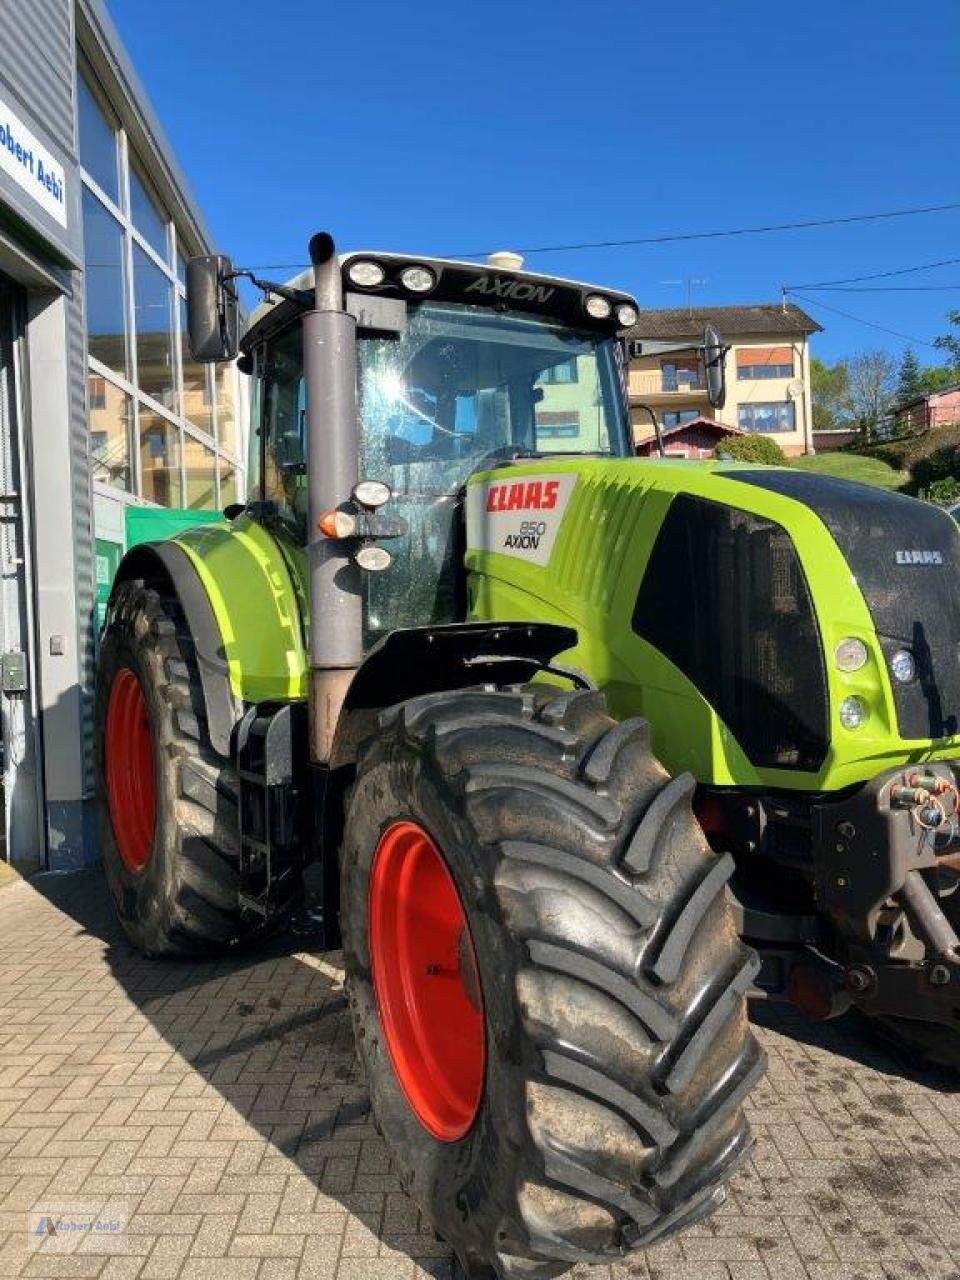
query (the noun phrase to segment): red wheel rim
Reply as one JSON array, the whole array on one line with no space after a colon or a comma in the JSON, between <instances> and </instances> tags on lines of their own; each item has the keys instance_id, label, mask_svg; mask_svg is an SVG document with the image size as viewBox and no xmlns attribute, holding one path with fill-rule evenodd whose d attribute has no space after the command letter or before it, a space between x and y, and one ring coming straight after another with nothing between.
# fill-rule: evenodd
<instances>
[{"instance_id":1,"label":"red wheel rim","mask_svg":"<svg viewBox=\"0 0 960 1280\"><path fill-rule=\"evenodd\" d=\"M130 668L122 668L117 672L111 688L107 710L104 748L107 797L112 827L121 860L130 871L141 872L149 861L153 842L156 813L156 800L153 745L146 700L139 680Z\"/></svg>"},{"instance_id":2,"label":"red wheel rim","mask_svg":"<svg viewBox=\"0 0 960 1280\"><path fill-rule=\"evenodd\" d=\"M482 1094L485 1062L485 1035L481 988L474 947L463 905L446 863L432 839L419 825L405 820L392 825L382 836L374 857L370 889L370 950L374 989L390 1057L407 1102L424 1128L439 1141L454 1142L465 1136L475 1120Z\"/></svg>"}]
</instances>

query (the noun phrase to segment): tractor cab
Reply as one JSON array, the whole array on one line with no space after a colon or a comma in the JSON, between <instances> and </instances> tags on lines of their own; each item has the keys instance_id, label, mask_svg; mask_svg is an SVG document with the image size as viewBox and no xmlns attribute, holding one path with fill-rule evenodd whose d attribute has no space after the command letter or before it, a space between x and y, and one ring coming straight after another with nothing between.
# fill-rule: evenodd
<instances>
[{"instance_id":1,"label":"tractor cab","mask_svg":"<svg viewBox=\"0 0 960 1280\"><path fill-rule=\"evenodd\" d=\"M390 575L365 574L365 648L395 628L445 622L464 617L462 492L471 473L517 460L553 455L633 456L624 384L622 332L637 321L636 304L624 294L558 279L529 275L493 266L360 253L340 259L345 308L356 320L358 475L390 486L390 512L404 521L408 533L390 545ZM309 479L302 313L298 280L286 288L294 295L260 306L241 345L254 382L249 491L255 509L295 551L307 545Z\"/></svg>"}]
</instances>

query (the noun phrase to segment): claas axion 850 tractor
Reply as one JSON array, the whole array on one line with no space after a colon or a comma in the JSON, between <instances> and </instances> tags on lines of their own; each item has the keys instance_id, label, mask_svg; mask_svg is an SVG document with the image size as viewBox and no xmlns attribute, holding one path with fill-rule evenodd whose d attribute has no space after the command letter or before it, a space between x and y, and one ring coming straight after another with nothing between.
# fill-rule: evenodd
<instances>
[{"instance_id":1,"label":"claas axion 850 tractor","mask_svg":"<svg viewBox=\"0 0 960 1280\"><path fill-rule=\"evenodd\" d=\"M407 1187L470 1275L552 1277L578 1261L614 1260L710 1213L749 1141L741 1104L764 1068L745 1016L746 994L788 995L817 1018L857 1005L917 1041L956 1054L960 989L956 773L960 695L957 532L948 516L923 503L788 469L633 458L624 377L635 302L620 292L527 273L509 256L482 265L375 253L337 255L329 235L311 240L312 273L271 291L239 346L254 389L251 494L217 523L130 551L116 576L100 647L97 710L103 860L125 931L146 954L191 954L253 942L296 911L308 862L326 946L342 944L355 1034L375 1113ZM235 273L226 258L188 264L188 310L192 352L203 361L238 355ZM715 402L722 397L723 346L708 333L702 353Z\"/></svg>"}]
</instances>

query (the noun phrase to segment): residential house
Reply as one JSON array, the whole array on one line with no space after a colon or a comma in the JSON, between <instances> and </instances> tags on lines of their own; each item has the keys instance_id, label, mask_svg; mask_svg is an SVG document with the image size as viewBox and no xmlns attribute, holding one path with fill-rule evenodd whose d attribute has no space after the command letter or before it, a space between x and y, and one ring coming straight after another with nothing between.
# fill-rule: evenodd
<instances>
[{"instance_id":1,"label":"residential house","mask_svg":"<svg viewBox=\"0 0 960 1280\"><path fill-rule=\"evenodd\" d=\"M895 422L898 430L905 433L917 432L942 426L960 423L960 382L935 392L932 392L900 406L895 411Z\"/></svg>"},{"instance_id":2,"label":"residential house","mask_svg":"<svg viewBox=\"0 0 960 1280\"><path fill-rule=\"evenodd\" d=\"M744 434L740 429L727 424L722 424L712 419L699 416L689 421L680 423L675 426L661 428L661 438L665 455L693 459L706 459L714 457L723 440ZM652 436L635 446L639 456L658 456L657 440Z\"/></svg>"},{"instance_id":3,"label":"residential house","mask_svg":"<svg viewBox=\"0 0 960 1280\"><path fill-rule=\"evenodd\" d=\"M719 424L771 436L789 456L812 452L812 422L809 338L822 327L795 304L766 304L645 310L628 336L642 343L642 354L630 361L628 384L635 444L639 446L654 437L650 414L652 410L665 431L708 415ZM709 407L704 369L696 350L676 354L662 349L688 339L694 347L702 342L704 329L707 324L714 326L728 350L725 363L727 390L725 406L718 409Z\"/></svg>"}]
</instances>

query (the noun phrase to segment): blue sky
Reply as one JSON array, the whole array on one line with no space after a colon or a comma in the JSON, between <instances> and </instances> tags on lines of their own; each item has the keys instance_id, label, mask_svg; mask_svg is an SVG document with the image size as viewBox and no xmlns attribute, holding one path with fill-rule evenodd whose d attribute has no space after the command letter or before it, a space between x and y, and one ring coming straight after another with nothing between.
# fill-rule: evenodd
<instances>
[{"instance_id":1,"label":"blue sky","mask_svg":"<svg viewBox=\"0 0 960 1280\"><path fill-rule=\"evenodd\" d=\"M240 264L301 263L311 231L330 228L342 246L444 254L644 236L853 214L960 200L956 123L960 116L960 7L955 0L806 0L780 7L752 0L665 5L631 0L264 0L108 0L111 11L221 247ZM530 268L632 289L644 306L681 305L686 277L707 280L692 289L695 304L778 300L781 284L828 280L960 257L959 211L876 223L681 244L531 255ZM944 313L960 307L960 263L886 283L948 287L936 291L816 293L821 302L914 338L921 361L939 362L940 354L921 344L946 329ZM827 329L814 348L825 359L881 346L899 356L905 341L809 305Z\"/></svg>"}]
</instances>

